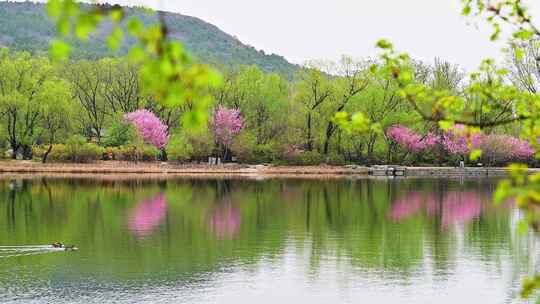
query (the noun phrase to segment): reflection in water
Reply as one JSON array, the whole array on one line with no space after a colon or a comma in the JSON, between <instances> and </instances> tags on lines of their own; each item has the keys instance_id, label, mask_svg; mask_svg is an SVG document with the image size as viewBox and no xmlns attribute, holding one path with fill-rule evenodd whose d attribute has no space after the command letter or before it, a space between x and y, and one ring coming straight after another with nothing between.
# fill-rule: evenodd
<instances>
[{"instance_id":1,"label":"reflection in water","mask_svg":"<svg viewBox=\"0 0 540 304\"><path fill-rule=\"evenodd\" d=\"M238 232L240 226L241 220L241 216L239 210L229 204L224 205L219 205L212 209L211 214L209 220L209 225L211 229L215 234L218 239L231 239L235 237Z\"/></svg>"},{"instance_id":2,"label":"reflection in water","mask_svg":"<svg viewBox=\"0 0 540 304\"><path fill-rule=\"evenodd\" d=\"M81 250L75 253L34 255L0 259L0 301L48 303L156 303L276 303L285 299L298 303L433 303L471 303L513 303L523 275L536 266L528 253L534 252L534 242L517 236L513 227L515 213L511 208L494 208L490 200L496 181L483 179L458 181L430 179L336 180L189 180L102 182L90 179L74 180L57 179L44 181L26 181L14 189L8 182L0 180L0 245L49 244L56 241L77 245Z\"/></svg>"},{"instance_id":3,"label":"reflection in water","mask_svg":"<svg viewBox=\"0 0 540 304\"><path fill-rule=\"evenodd\" d=\"M130 214L128 224L130 230L138 237L145 237L151 234L155 228L161 224L165 218L167 207L166 199L164 194L160 193L150 199L140 202Z\"/></svg>"},{"instance_id":4,"label":"reflection in water","mask_svg":"<svg viewBox=\"0 0 540 304\"><path fill-rule=\"evenodd\" d=\"M401 221L419 213L424 209L429 217L442 217L442 226L446 227L453 224L465 223L479 216L482 210L482 200L479 192L469 191L448 191L442 196L437 196L433 193L423 193L416 191L411 191L393 202L389 213L389 217L394 220ZM484 200L489 202L489 199Z\"/></svg>"}]
</instances>

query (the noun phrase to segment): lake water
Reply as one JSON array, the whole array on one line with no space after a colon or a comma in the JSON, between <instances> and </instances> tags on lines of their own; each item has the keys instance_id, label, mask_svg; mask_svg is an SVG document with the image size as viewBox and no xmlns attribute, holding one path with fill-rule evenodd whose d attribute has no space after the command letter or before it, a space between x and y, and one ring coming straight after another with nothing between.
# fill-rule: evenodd
<instances>
[{"instance_id":1,"label":"lake water","mask_svg":"<svg viewBox=\"0 0 540 304\"><path fill-rule=\"evenodd\" d=\"M79 246L79 252L60 252L30 248L0 248L0 302L73 303L408 303L521 303L517 296L522 276L538 268L538 239L517 234L514 226L520 214L508 203L495 207L490 200L497 181L483 179L463 180L428 179L351 179L331 180L269 179L265 180L233 179L192 179L108 181L93 179L53 179L0 180L0 246L43 245L58 241Z\"/></svg>"}]
</instances>

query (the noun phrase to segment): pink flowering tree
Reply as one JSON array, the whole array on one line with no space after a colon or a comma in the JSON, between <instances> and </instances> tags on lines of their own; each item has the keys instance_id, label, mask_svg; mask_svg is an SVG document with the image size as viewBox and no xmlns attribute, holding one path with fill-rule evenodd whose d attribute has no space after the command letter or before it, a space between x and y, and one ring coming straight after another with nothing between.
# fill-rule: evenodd
<instances>
[{"instance_id":1,"label":"pink flowering tree","mask_svg":"<svg viewBox=\"0 0 540 304\"><path fill-rule=\"evenodd\" d=\"M412 152L419 152L426 149L430 148L437 144L438 140L434 134L430 133L424 136L418 134L408 128L403 126L398 125L390 127L387 131L387 137L392 141L405 150Z\"/></svg>"},{"instance_id":2,"label":"pink flowering tree","mask_svg":"<svg viewBox=\"0 0 540 304\"><path fill-rule=\"evenodd\" d=\"M161 150L166 146L169 140L168 128L155 114L150 111L143 109L144 110L139 110L129 113L124 116L124 119L129 122L134 124L140 136L145 143L152 145Z\"/></svg>"},{"instance_id":3,"label":"pink flowering tree","mask_svg":"<svg viewBox=\"0 0 540 304\"><path fill-rule=\"evenodd\" d=\"M513 162L525 162L530 160L534 154L534 151L528 143L528 142L509 135L499 134L488 134L478 133L472 134L466 131L464 125L456 125L451 129L438 136L431 133L424 135L419 134L406 127L397 125L392 127L387 130L387 137L393 142L408 153L416 153L423 152L436 146L442 147L447 154L458 156L462 158L466 157L472 150L482 150L482 160L492 165Z\"/></svg>"},{"instance_id":4,"label":"pink flowering tree","mask_svg":"<svg viewBox=\"0 0 540 304\"><path fill-rule=\"evenodd\" d=\"M213 134L217 144L221 146L223 150L223 158L226 159L230 147L235 137L242 129L244 125L244 120L239 110L235 109L230 109L222 106L218 106L213 112L212 118L210 124L211 130Z\"/></svg>"}]
</instances>

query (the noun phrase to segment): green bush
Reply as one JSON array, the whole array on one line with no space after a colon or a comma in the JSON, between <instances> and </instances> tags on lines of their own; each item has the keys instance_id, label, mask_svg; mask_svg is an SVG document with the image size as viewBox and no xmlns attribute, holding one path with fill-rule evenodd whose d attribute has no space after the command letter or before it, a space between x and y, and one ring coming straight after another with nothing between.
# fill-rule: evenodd
<instances>
[{"instance_id":1,"label":"green bush","mask_svg":"<svg viewBox=\"0 0 540 304\"><path fill-rule=\"evenodd\" d=\"M333 165L345 165L351 163L347 161L346 161L344 156L343 155L335 154L330 154L329 156L325 157L324 158L326 164Z\"/></svg>"},{"instance_id":2,"label":"green bush","mask_svg":"<svg viewBox=\"0 0 540 304\"><path fill-rule=\"evenodd\" d=\"M325 162L325 157L319 153L315 151L306 151L304 152L288 156L277 162L282 163L289 165L298 165L302 166L315 165L319 165Z\"/></svg>"},{"instance_id":3,"label":"green bush","mask_svg":"<svg viewBox=\"0 0 540 304\"><path fill-rule=\"evenodd\" d=\"M103 140L104 147L115 147L124 146L129 144L135 142L138 135L134 125L130 123L126 123L120 119L114 121L110 127L109 127Z\"/></svg>"},{"instance_id":4,"label":"green bush","mask_svg":"<svg viewBox=\"0 0 540 304\"><path fill-rule=\"evenodd\" d=\"M140 147L134 146L130 146L110 147L105 149L104 158L108 160L131 161L156 161L160 155L160 151L156 148L150 145L143 145Z\"/></svg>"},{"instance_id":5,"label":"green bush","mask_svg":"<svg viewBox=\"0 0 540 304\"><path fill-rule=\"evenodd\" d=\"M145 161L157 161L160 155L160 150L155 147L151 145L144 145L139 149L140 155L139 153L140 159L140 160Z\"/></svg>"},{"instance_id":6,"label":"green bush","mask_svg":"<svg viewBox=\"0 0 540 304\"><path fill-rule=\"evenodd\" d=\"M99 160L103 157L104 149L96 144L92 143L87 143L85 138L79 135L73 135L66 141L65 150L63 145L54 145L49 157L52 161L64 161L68 160L73 162L84 163L91 162ZM67 155L67 159L63 158Z\"/></svg>"},{"instance_id":7,"label":"green bush","mask_svg":"<svg viewBox=\"0 0 540 304\"><path fill-rule=\"evenodd\" d=\"M39 145L37 146L33 146L32 149L32 155L35 157L42 158L46 151L49 149L44 146Z\"/></svg>"},{"instance_id":8,"label":"green bush","mask_svg":"<svg viewBox=\"0 0 540 304\"><path fill-rule=\"evenodd\" d=\"M182 130L173 134L166 148L167 155L170 160L178 161L197 160L206 161L208 156L211 154L215 145L212 136L206 128L201 130L189 130L187 133Z\"/></svg>"},{"instance_id":9,"label":"green bush","mask_svg":"<svg viewBox=\"0 0 540 304\"><path fill-rule=\"evenodd\" d=\"M173 135L168 144L166 150L169 160L178 161L186 161L190 160L192 156L194 151L193 147L189 141L185 137L180 134L176 134L178 135Z\"/></svg>"},{"instance_id":10,"label":"green bush","mask_svg":"<svg viewBox=\"0 0 540 304\"><path fill-rule=\"evenodd\" d=\"M262 144L258 144L254 134L248 132L244 132L237 138L235 140L231 148L233 156L237 157L238 161L244 163L268 163L273 162L279 159L283 149L280 145L274 143Z\"/></svg>"},{"instance_id":11,"label":"green bush","mask_svg":"<svg viewBox=\"0 0 540 304\"><path fill-rule=\"evenodd\" d=\"M54 144L47 158L47 161L54 162L66 162L71 160L71 158L66 145L62 144ZM33 146L33 156L42 159L44 155L50 146L46 145L44 146Z\"/></svg>"},{"instance_id":12,"label":"green bush","mask_svg":"<svg viewBox=\"0 0 540 304\"><path fill-rule=\"evenodd\" d=\"M68 151L66 146L62 144L55 144L57 145L53 145L53 147L47 158L48 161L53 161L64 162L69 160L69 156Z\"/></svg>"},{"instance_id":13,"label":"green bush","mask_svg":"<svg viewBox=\"0 0 540 304\"><path fill-rule=\"evenodd\" d=\"M90 143L86 143L79 148L74 154L72 149L67 151L70 151L70 159L75 162L85 163L90 162L96 161L101 159L104 149L96 144Z\"/></svg>"}]
</instances>

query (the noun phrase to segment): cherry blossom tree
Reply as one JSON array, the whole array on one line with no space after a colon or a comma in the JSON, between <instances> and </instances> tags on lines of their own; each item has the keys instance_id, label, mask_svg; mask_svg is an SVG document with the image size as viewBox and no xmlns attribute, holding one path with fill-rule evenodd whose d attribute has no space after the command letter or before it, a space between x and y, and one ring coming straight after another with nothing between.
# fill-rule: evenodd
<instances>
[{"instance_id":1,"label":"cherry blossom tree","mask_svg":"<svg viewBox=\"0 0 540 304\"><path fill-rule=\"evenodd\" d=\"M490 164L500 164L515 161L529 161L535 152L528 142L512 136L503 134L499 134L467 133L464 126L459 124L439 136L429 133L423 136L406 127L397 125L388 129L387 136L399 146L403 149L409 152L417 153L433 147L439 143L449 155L458 155L463 157L475 150L481 150L483 159Z\"/></svg>"},{"instance_id":2,"label":"cherry blossom tree","mask_svg":"<svg viewBox=\"0 0 540 304\"><path fill-rule=\"evenodd\" d=\"M408 151L413 152L419 152L426 149L430 148L437 144L438 140L437 136L431 133L424 136L418 134L408 128L403 126L398 125L389 128L387 132L387 136L398 145L402 148Z\"/></svg>"},{"instance_id":3,"label":"cherry blossom tree","mask_svg":"<svg viewBox=\"0 0 540 304\"><path fill-rule=\"evenodd\" d=\"M244 125L244 120L239 110L235 109L230 109L222 106L218 106L214 111L210 124L211 130L217 143L223 147L224 153L224 159L232 143L234 138L242 129Z\"/></svg>"},{"instance_id":4,"label":"cherry blossom tree","mask_svg":"<svg viewBox=\"0 0 540 304\"><path fill-rule=\"evenodd\" d=\"M126 114L124 117L125 120L134 124L139 134L145 143L152 145L159 149L163 149L165 147L169 140L168 128L155 114L147 110L139 110Z\"/></svg>"}]
</instances>

